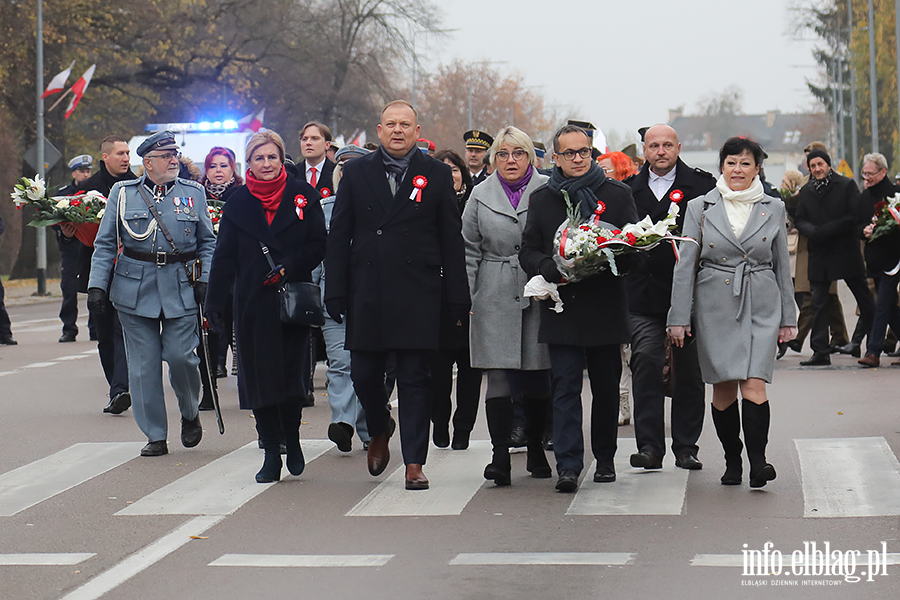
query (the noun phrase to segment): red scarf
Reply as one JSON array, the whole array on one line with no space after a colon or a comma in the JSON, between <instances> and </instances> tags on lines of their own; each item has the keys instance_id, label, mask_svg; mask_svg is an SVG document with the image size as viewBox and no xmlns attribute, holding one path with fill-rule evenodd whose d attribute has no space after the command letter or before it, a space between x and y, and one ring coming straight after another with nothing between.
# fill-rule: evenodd
<instances>
[{"instance_id":1,"label":"red scarf","mask_svg":"<svg viewBox=\"0 0 900 600\"><path fill-rule=\"evenodd\" d=\"M277 210L280 205L286 185L286 171L283 166L279 176L272 180L266 181L262 181L256 178L249 169L247 170L246 184L250 193L261 201L269 225L271 225Z\"/></svg>"}]
</instances>

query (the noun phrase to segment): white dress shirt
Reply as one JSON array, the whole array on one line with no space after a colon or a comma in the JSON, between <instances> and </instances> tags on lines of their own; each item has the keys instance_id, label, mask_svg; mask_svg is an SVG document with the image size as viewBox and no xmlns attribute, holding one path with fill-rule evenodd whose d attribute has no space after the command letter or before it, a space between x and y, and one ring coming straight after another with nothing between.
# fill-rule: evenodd
<instances>
[{"instance_id":1,"label":"white dress shirt","mask_svg":"<svg viewBox=\"0 0 900 600\"><path fill-rule=\"evenodd\" d=\"M661 176L657 175L651 170L649 170L649 187L657 199L658 200L662 199L663 195L671 188L675 181L677 165L671 169L666 175Z\"/></svg>"},{"instance_id":2,"label":"white dress shirt","mask_svg":"<svg viewBox=\"0 0 900 600\"><path fill-rule=\"evenodd\" d=\"M311 165L306 161L306 179L307 183L311 183L312 169L315 168L316 175L316 179L317 183L321 181L322 173L322 169L326 161L326 157L323 157L320 163L316 165Z\"/></svg>"}]
</instances>

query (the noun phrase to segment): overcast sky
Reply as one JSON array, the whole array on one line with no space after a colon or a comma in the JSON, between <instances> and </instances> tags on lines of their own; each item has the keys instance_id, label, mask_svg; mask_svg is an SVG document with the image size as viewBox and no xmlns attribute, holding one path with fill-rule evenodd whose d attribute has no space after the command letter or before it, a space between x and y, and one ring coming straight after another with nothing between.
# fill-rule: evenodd
<instances>
[{"instance_id":1,"label":"overcast sky","mask_svg":"<svg viewBox=\"0 0 900 600\"><path fill-rule=\"evenodd\" d=\"M789 34L788 0L758 0L736 4L719 0L529 0L507 1L485 0L447 0L441 4L445 29L460 29L441 40L425 34L417 34L417 51L429 71L457 58L467 61L494 60L509 62L494 68L520 71L528 86L539 86L549 105L577 106L579 115L606 130L628 131L667 120L668 109L684 104L689 113L695 111L700 98L734 84L744 89L744 113L759 114L775 108L785 112L805 112L814 107L814 100L805 87L805 78L818 78L811 52L815 42L794 40Z\"/></svg>"}]
</instances>

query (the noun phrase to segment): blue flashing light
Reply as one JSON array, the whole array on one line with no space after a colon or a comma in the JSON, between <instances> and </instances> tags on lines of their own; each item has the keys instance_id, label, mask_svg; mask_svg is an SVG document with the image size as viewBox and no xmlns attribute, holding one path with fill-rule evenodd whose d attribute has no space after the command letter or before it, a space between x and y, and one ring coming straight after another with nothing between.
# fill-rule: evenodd
<instances>
[{"instance_id":1,"label":"blue flashing light","mask_svg":"<svg viewBox=\"0 0 900 600\"><path fill-rule=\"evenodd\" d=\"M230 119L211 122L207 121L192 123L167 123L147 124L144 131L150 133L169 130L177 133L192 132L231 131L239 129L237 121Z\"/></svg>"},{"instance_id":2,"label":"blue flashing light","mask_svg":"<svg viewBox=\"0 0 900 600\"><path fill-rule=\"evenodd\" d=\"M230 119L229 120L225 120L222 124L222 128L225 129L236 129L239 127L237 121Z\"/></svg>"},{"instance_id":3,"label":"blue flashing light","mask_svg":"<svg viewBox=\"0 0 900 600\"><path fill-rule=\"evenodd\" d=\"M209 131L211 128L211 124L208 122L202 122L198 124L198 127L200 131Z\"/></svg>"}]
</instances>

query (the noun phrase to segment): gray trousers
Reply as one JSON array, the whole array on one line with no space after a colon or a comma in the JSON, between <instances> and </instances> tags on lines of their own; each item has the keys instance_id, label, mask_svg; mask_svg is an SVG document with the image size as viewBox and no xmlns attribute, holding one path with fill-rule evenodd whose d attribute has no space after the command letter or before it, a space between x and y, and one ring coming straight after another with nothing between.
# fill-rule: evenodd
<instances>
[{"instance_id":1,"label":"gray trousers","mask_svg":"<svg viewBox=\"0 0 900 600\"><path fill-rule=\"evenodd\" d=\"M196 314L175 318L146 318L119 311L119 318L123 329L129 373L129 386L132 399L132 410L136 423L150 441L167 440L167 419L162 377L162 361L169 365L169 379L178 401L180 413L185 419L194 420L198 414L200 387L199 359L194 351L199 343L199 328Z\"/></svg>"}]
</instances>

